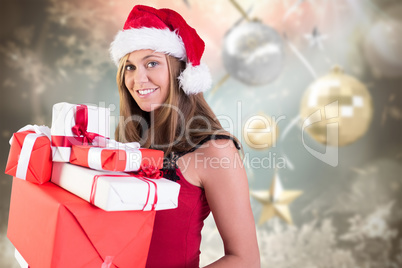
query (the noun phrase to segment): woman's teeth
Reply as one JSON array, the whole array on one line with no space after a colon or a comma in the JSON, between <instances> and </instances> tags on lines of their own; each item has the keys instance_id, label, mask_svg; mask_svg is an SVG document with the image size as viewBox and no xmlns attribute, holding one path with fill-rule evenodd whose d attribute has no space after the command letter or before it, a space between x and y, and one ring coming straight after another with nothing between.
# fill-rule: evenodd
<instances>
[{"instance_id":1,"label":"woman's teeth","mask_svg":"<svg viewBox=\"0 0 402 268\"><path fill-rule=\"evenodd\" d=\"M153 92L157 89L146 89L144 90L138 90L138 91L140 95L145 95Z\"/></svg>"}]
</instances>

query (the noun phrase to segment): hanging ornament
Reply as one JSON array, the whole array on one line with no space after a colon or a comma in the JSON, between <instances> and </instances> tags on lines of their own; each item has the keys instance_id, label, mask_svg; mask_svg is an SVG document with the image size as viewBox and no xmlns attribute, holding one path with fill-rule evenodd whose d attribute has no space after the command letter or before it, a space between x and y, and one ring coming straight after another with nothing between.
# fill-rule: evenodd
<instances>
[{"instance_id":1,"label":"hanging ornament","mask_svg":"<svg viewBox=\"0 0 402 268\"><path fill-rule=\"evenodd\" d=\"M302 129L307 131L313 139L323 144L327 144L333 146L343 146L351 143L355 141L365 134L371 122L373 112L371 96L366 87L359 81L351 76L344 74L338 66L335 66L331 73L320 78L310 85L303 97L301 103L300 114L303 124Z\"/></svg>"},{"instance_id":2,"label":"hanging ornament","mask_svg":"<svg viewBox=\"0 0 402 268\"><path fill-rule=\"evenodd\" d=\"M374 75L378 77L390 77L388 78L399 77L402 75L402 21L401 17L402 13L402 4L391 6L391 7L383 11L380 16L371 27L366 37L365 37L363 46L364 50L364 54L369 64L371 70Z\"/></svg>"},{"instance_id":3,"label":"hanging ornament","mask_svg":"<svg viewBox=\"0 0 402 268\"><path fill-rule=\"evenodd\" d=\"M274 29L267 26L256 20L254 20L239 25L229 30L224 39L223 50L223 64L229 74L235 78L248 85L261 85L266 84L274 80L281 72L284 62L284 47L283 42L280 36Z\"/></svg>"},{"instance_id":4,"label":"hanging ornament","mask_svg":"<svg viewBox=\"0 0 402 268\"><path fill-rule=\"evenodd\" d=\"M243 134L246 144L250 147L256 149L267 149L275 145L277 139L279 134L279 129L275 121L270 117L262 113L260 115L256 115L249 118L246 122L243 129Z\"/></svg>"},{"instance_id":5,"label":"hanging ornament","mask_svg":"<svg viewBox=\"0 0 402 268\"><path fill-rule=\"evenodd\" d=\"M267 191L251 191L250 195L263 205L262 211L260 217L258 225L260 225L267 221L273 217L278 216L289 224L293 223L290 211L288 205L303 193L302 191L288 191L284 190L282 185L277 174L274 175L270 189Z\"/></svg>"}]
</instances>

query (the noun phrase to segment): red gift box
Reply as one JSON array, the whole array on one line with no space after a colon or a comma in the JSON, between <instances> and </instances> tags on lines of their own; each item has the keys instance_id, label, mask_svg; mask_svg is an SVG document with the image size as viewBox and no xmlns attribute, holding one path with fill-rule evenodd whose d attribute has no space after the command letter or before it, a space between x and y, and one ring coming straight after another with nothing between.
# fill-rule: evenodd
<instances>
[{"instance_id":1,"label":"red gift box","mask_svg":"<svg viewBox=\"0 0 402 268\"><path fill-rule=\"evenodd\" d=\"M32 268L40 268L103 267L102 263L106 267L145 267L154 221L155 211L107 212L93 206L84 200L70 193L50 182L40 185L36 185L26 181L14 179L12 189L7 236Z\"/></svg>"},{"instance_id":2,"label":"red gift box","mask_svg":"<svg viewBox=\"0 0 402 268\"><path fill-rule=\"evenodd\" d=\"M43 135L37 134L31 131L14 132L7 163L5 173L28 181L40 184L44 183L50 180L52 168L52 154L50 141L48 137Z\"/></svg>"},{"instance_id":3,"label":"red gift box","mask_svg":"<svg viewBox=\"0 0 402 268\"><path fill-rule=\"evenodd\" d=\"M163 160L164 152L160 150L146 149L129 149L105 148L81 145L73 145L71 149L70 163L98 170L119 171L124 171L129 172L134 171L138 171L141 167L150 166L160 169L163 167Z\"/></svg>"}]
</instances>

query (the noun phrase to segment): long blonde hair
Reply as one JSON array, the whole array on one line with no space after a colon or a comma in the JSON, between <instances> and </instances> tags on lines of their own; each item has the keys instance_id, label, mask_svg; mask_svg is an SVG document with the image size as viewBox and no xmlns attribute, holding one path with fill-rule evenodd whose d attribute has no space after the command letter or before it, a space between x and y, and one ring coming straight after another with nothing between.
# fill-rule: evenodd
<instances>
[{"instance_id":1,"label":"long blonde hair","mask_svg":"<svg viewBox=\"0 0 402 268\"><path fill-rule=\"evenodd\" d=\"M120 97L120 121L115 133L116 140L123 142L131 142L135 141L140 142L142 148L153 148L163 150L167 156L170 152L184 152L191 149L202 140L211 135L226 135L231 137L238 142L236 138L224 130L211 109L205 100L202 93L191 95L187 95L180 89L178 79L179 75L185 67L185 63L172 56L166 55L170 78L169 93L165 103L155 111L149 112L142 111L131 95L124 82L126 63L129 55L125 55L120 61L116 78Z\"/></svg>"}]
</instances>

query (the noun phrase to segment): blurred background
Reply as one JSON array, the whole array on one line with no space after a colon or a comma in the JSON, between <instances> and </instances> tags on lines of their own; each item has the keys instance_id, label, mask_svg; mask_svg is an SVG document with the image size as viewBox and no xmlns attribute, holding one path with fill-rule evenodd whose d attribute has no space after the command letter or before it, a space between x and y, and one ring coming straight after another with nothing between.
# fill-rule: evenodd
<instances>
[{"instance_id":1,"label":"blurred background","mask_svg":"<svg viewBox=\"0 0 402 268\"><path fill-rule=\"evenodd\" d=\"M206 48L203 60L210 68L214 85L205 97L226 129L241 139L245 154L243 161L248 174L252 207L257 227L262 267L402 267L402 36L402 2L398 0L209 0L158 1L98 0L87 1L31 0L0 0L0 109L2 116L0 128L0 166L5 170L11 134L27 124L51 125L52 105L58 102L89 103L111 107L113 117L118 115L119 100L115 79L116 68L110 60L108 49L117 31L121 29L130 10L136 4L146 4L158 8L167 7L178 11L206 42ZM14 258L14 249L6 236L12 177L4 174L0 176L0 267L18 267ZM211 216L205 223L201 252L201 264L205 265L222 256L224 250Z\"/></svg>"}]
</instances>

